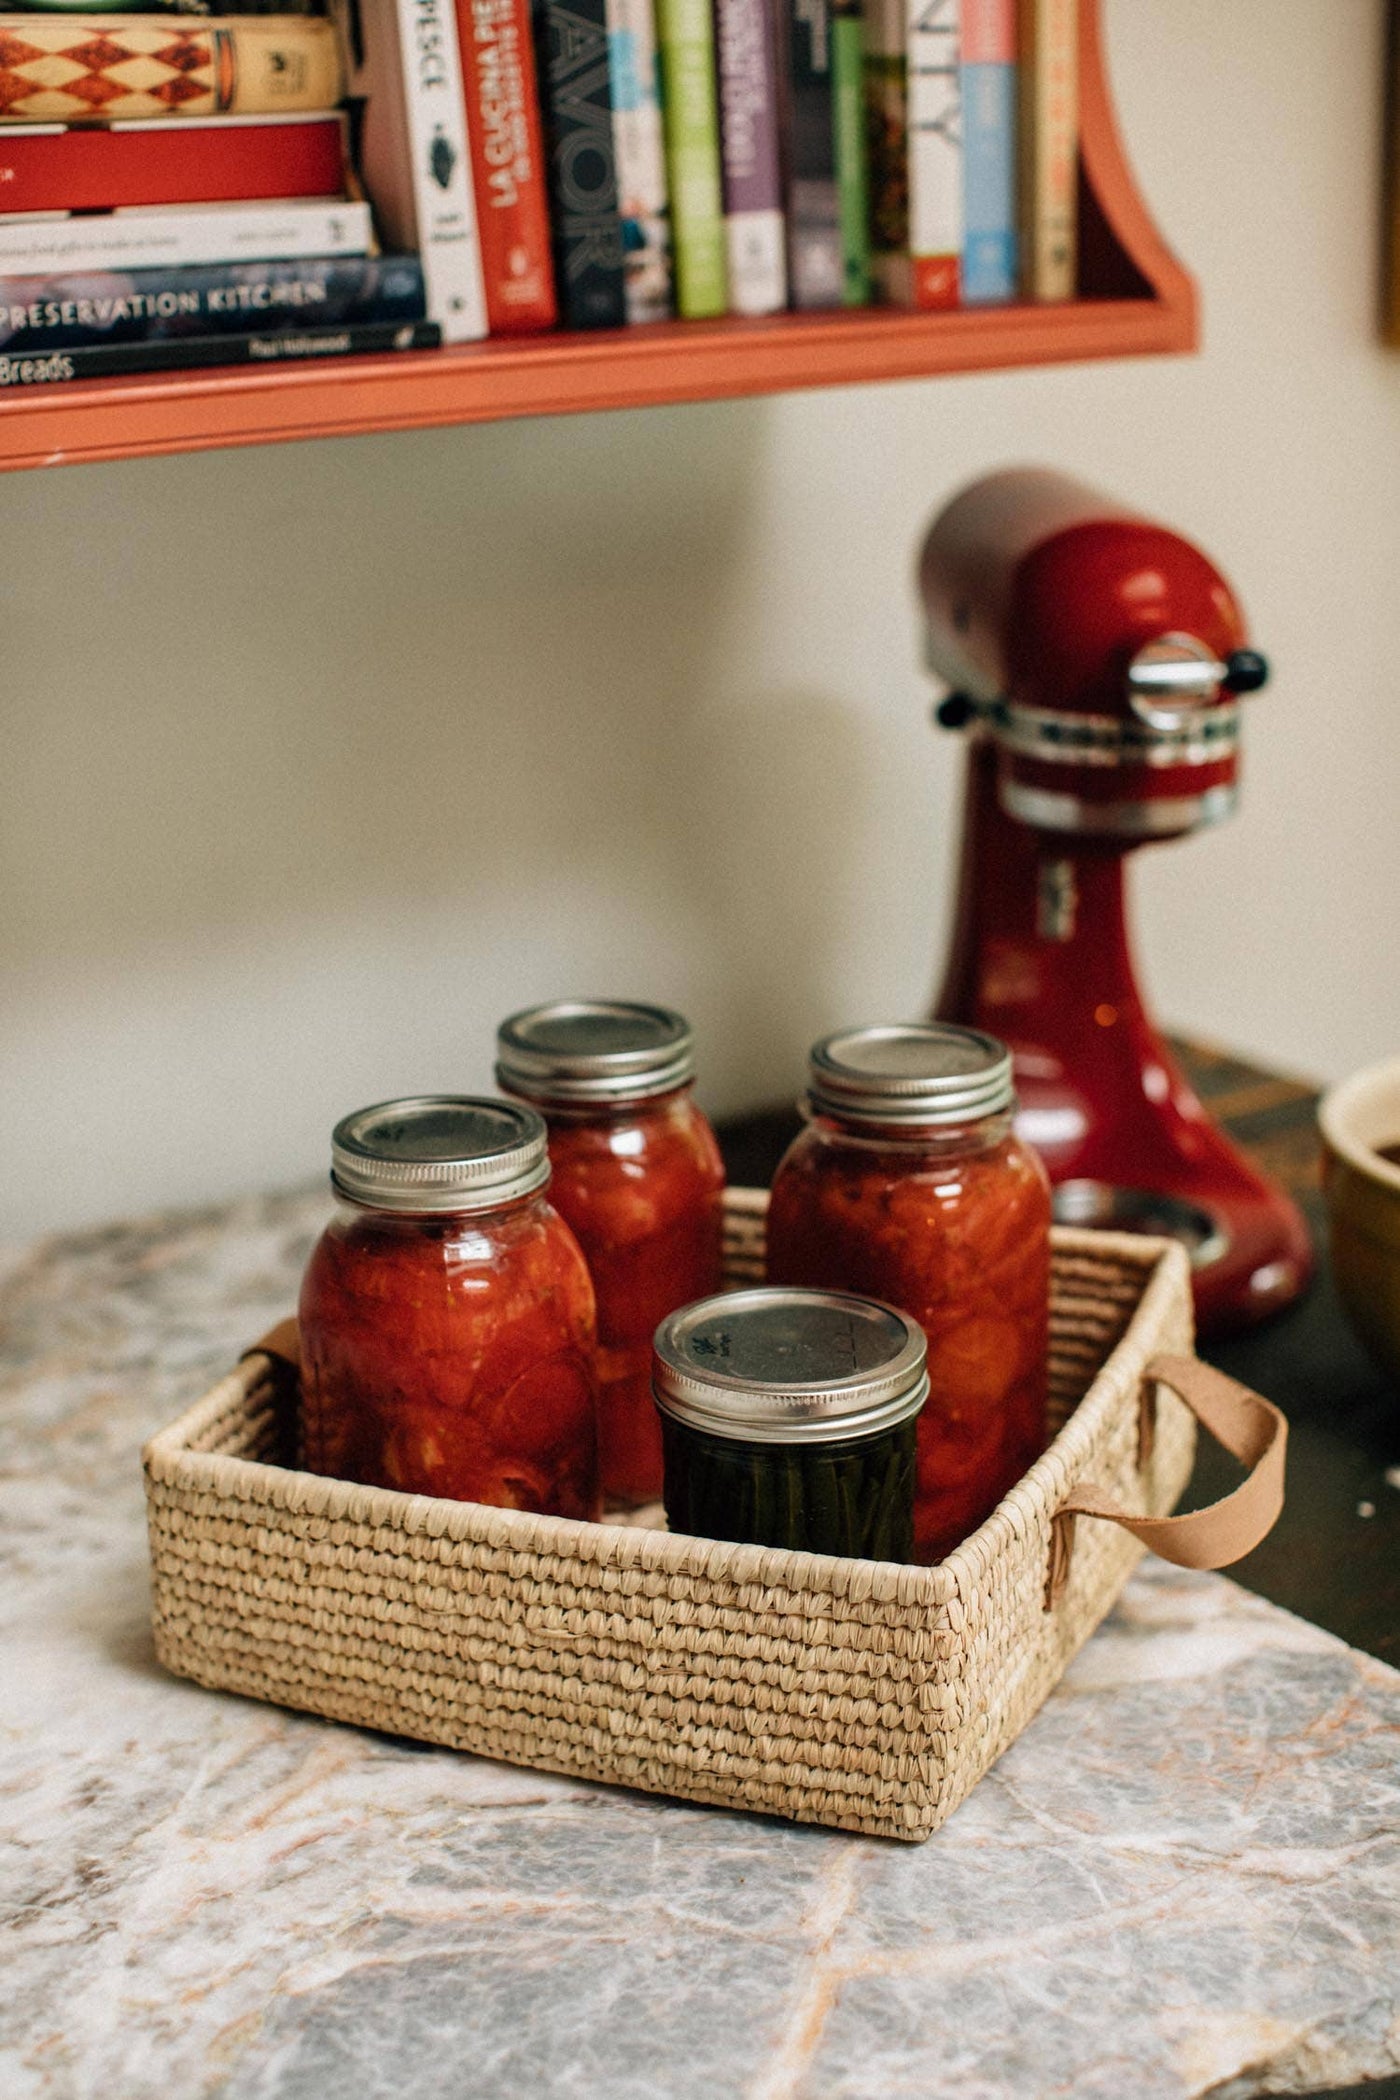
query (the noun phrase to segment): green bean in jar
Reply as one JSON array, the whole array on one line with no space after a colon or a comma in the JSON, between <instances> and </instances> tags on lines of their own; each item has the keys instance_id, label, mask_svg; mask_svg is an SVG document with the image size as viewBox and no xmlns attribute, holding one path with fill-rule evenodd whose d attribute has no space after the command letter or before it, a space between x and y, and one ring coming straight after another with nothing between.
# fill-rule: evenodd
<instances>
[{"instance_id":1,"label":"green bean in jar","mask_svg":"<svg viewBox=\"0 0 1400 2100\"><path fill-rule=\"evenodd\" d=\"M665 1319L656 1334L652 1384L662 1426L667 1520L671 1531L848 1557L907 1562L912 1556L917 1418L928 1392L925 1340L917 1324L890 1306L849 1293L765 1288L705 1299Z\"/></svg>"}]
</instances>

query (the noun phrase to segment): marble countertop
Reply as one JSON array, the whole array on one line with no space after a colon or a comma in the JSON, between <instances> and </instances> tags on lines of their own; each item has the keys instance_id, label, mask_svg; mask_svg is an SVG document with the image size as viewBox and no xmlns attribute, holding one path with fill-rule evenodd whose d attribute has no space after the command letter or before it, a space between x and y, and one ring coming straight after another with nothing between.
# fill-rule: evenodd
<instances>
[{"instance_id":1,"label":"marble countertop","mask_svg":"<svg viewBox=\"0 0 1400 2100\"><path fill-rule=\"evenodd\" d=\"M1044 2100L1238 2100L1345 2084L1400 2072L1400 1675L1217 1576L1186 1576L1149 1561L1036 1721L940 1834L916 1850L582 1785L294 1716L168 1679L154 1662L148 1628L139 1448L287 1306L324 1202L304 1193L74 1235L12 1256L0 1271L0 1854L0 2095L134 2099L535 2100Z\"/></svg>"}]
</instances>

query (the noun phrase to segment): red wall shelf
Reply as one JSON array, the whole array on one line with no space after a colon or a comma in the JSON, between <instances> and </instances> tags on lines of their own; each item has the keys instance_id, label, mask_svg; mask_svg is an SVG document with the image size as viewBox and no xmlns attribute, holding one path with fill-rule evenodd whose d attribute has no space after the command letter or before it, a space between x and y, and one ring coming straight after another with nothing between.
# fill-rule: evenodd
<instances>
[{"instance_id":1,"label":"red wall shelf","mask_svg":"<svg viewBox=\"0 0 1400 2100\"><path fill-rule=\"evenodd\" d=\"M0 468L14 469L286 440L743 396L973 370L1191 350L1198 341L1195 284L1157 235L1121 151L1106 82L1096 0L1081 0L1081 299L1061 305L970 308L942 314L912 314L887 309L641 326L626 330L495 341L437 351L63 384L0 395Z\"/></svg>"}]
</instances>

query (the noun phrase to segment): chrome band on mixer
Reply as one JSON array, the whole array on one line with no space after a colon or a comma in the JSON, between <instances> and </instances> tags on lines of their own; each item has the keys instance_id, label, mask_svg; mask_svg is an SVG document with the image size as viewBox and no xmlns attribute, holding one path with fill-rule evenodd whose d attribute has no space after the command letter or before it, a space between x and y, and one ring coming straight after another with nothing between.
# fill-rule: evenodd
<instances>
[{"instance_id":1,"label":"chrome band on mixer","mask_svg":"<svg viewBox=\"0 0 1400 2100\"><path fill-rule=\"evenodd\" d=\"M984 709L981 717L1002 748L1040 762L1103 767L1138 765L1163 768L1222 763L1236 755L1239 739L1239 706L1232 702L1201 710L1167 729L1125 717L1037 708L1002 700Z\"/></svg>"}]
</instances>

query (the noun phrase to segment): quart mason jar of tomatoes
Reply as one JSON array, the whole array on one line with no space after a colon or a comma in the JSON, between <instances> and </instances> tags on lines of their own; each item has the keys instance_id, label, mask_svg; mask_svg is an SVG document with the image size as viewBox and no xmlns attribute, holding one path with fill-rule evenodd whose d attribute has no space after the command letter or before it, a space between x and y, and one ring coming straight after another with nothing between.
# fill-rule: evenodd
<instances>
[{"instance_id":1,"label":"quart mason jar of tomatoes","mask_svg":"<svg viewBox=\"0 0 1400 2100\"><path fill-rule=\"evenodd\" d=\"M550 1173L544 1123L528 1108L482 1097L422 1097L377 1105L346 1117L335 1129L332 1148L337 1211L313 1252L299 1296L304 1461L312 1472L400 1490L581 1519L596 1519L601 1510L592 1365L596 1321L591 1283L577 1240L544 1197Z\"/></svg>"},{"instance_id":2,"label":"quart mason jar of tomatoes","mask_svg":"<svg viewBox=\"0 0 1400 2100\"><path fill-rule=\"evenodd\" d=\"M642 1503L662 1496L661 1432L651 1398L651 1343L658 1322L680 1306L718 1291L722 1278L722 1159L711 1127L693 1100L693 1031L681 1015L661 1007L627 1002L577 1000L544 1005L512 1016L499 1030L497 1080L506 1093L527 1099L548 1121L553 1200L582 1245L597 1295L600 1464L604 1493L621 1502Z\"/></svg>"},{"instance_id":3,"label":"quart mason jar of tomatoes","mask_svg":"<svg viewBox=\"0 0 1400 2100\"><path fill-rule=\"evenodd\" d=\"M1047 1177L1038 1156L1014 1135L1011 1058L1004 1046L983 1033L939 1024L853 1029L824 1039L811 1051L805 1127L781 1162L773 1183L767 1230L769 1281L854 1291L889 1301L920 1322L928 1340L929 1399L918 1421L914 1559L939 1561L980 1524L1045 1446L1051 1205Z\"/></svg>"}]
</instances>

